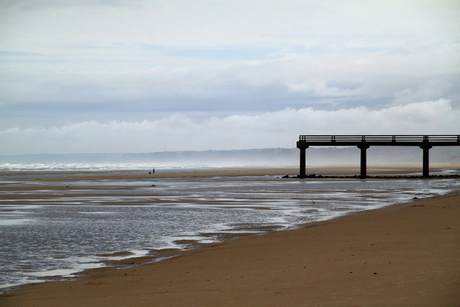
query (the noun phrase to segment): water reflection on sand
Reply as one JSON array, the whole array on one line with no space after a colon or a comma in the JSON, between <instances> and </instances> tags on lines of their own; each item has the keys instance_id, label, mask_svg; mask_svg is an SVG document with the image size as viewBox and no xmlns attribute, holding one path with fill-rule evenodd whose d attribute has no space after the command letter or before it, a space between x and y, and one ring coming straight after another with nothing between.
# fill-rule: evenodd
<instances>
[{"instance_id":1,"label":"water reflection on sand","mask_svg":"<svg viewBox=\"0 0 460 307\"><path fill-rule=\"evenodd\" d=\"M259 177L221 177L194 179L104 180L60 181L35 181L28 178L1 182L0 197L0 260L0 284L3 289L11 286L69 276L86 269L95 268L114 263L110 261L143 256L153 260L163 256L161 250L174 248L181 249L194 247L198 244L217 242L228 238L232 235L255 234L269 230L294 228L306 223L334 218L352 212L377 208L418 198L428 197L447 193L458 185L458 180L303 180L281 179L277 177L263 176Z\"/></svg>"}]
</instances>

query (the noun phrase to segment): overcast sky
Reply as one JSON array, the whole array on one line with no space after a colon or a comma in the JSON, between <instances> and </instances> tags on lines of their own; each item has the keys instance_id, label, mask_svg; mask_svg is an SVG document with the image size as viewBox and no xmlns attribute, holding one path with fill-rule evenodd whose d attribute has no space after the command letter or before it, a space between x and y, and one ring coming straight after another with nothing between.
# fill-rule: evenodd
<instances>
[{"instance_id":1,"label":"overcast sky","mask_svg":"<svg viewBox=\"0 0 460 307\"><path fill-rule=\"evenodd\" d=\"M53 153L151 152L175 150L204 150L294 147L299 134L460 134L460 0L312 1L232 0L228 1L116 0L0 0L0 154Z\"/></svg>"}]
</instances>

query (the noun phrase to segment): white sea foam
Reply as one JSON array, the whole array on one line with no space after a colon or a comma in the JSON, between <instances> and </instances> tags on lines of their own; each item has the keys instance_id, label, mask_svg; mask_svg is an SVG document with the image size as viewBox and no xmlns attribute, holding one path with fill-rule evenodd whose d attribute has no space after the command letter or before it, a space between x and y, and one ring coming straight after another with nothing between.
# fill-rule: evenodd
<instances>
[{"instance_id":1,"label":"white sea foam","mask_svg":"<svg viewBox=\"0 0 460 307\"><path fill-rule=\"evenodd\" d=\"M241 167L245 165L240 165L220 163L214 163L210 164L202 163L198 164L188 163L173 163L169 164L159 163L60 163L51 162L47 163L0 163L0 171L127 171L134 170L151 171L154 167L156 172L160 172L189 171L216 168Z\"/></svg>"},{"instance_id":2,"label":"white sea foam","mask_svg":"<svg viewBox=\"0 0 460 307\"><path fill-rule=\"evenodd\" d=\"M17 225L21 225L34 222L36 220L32 219L0 219L0 226L8 226Z\"/></svg>"}]
</instances>

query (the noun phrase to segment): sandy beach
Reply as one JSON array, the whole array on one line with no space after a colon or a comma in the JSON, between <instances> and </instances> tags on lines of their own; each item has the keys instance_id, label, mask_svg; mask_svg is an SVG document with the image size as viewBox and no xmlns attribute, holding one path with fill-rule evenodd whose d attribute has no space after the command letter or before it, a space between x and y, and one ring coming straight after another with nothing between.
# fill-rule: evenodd
<instances>
[{"instance_id":1,"label":"sandy beach","mask_svg":"<svg viewBox=\"0 0 460 307\"><path fill-rule=\"evenodd\" d=\"M327 221L308 224L305 228L242 238L187 251L181 256L154 263L123 269L107 268L94 271L77 280L42 283L25 287L18 291L0 296L0 306L460 306L460 191L443 196L415 200L411 202L359 213ZM212 174L236 176L252 174L264 171L232 170ZM278 175L294 175L296 170L279 169L267 172ZM209 172L193 172L186 176L210 176ZM395 173L394 169L381 169L379 173ZM341 174L353 173L354 169L342 169ZM328 174L328 169L318 169L317 174ZM411 173L412 169L406 169L401 173ZM59 177L50 180L58 182Z\"/></svg>"}]
</instances>

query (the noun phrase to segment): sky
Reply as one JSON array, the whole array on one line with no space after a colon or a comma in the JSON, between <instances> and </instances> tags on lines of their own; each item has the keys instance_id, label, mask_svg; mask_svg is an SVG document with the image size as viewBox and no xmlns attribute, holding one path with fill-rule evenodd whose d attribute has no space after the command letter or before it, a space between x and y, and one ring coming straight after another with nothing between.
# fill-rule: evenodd
<instances>
[{"instance_id":1,"label":"sky","mask_svg":"<svg viewBox=\"0 0 460 307\"><path fill-rule=\"evenodd\" d=\"M293 148L300 134L460 134L460 0L434 0L363 1L338 0L304 1L212 0L0 0L0 155L54 153L135 153L169 151L249 149L258 148Z\"/></svg>"}]
</instances>

